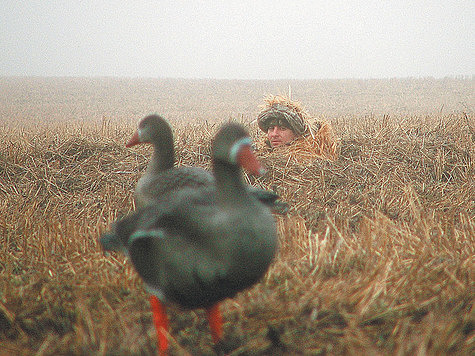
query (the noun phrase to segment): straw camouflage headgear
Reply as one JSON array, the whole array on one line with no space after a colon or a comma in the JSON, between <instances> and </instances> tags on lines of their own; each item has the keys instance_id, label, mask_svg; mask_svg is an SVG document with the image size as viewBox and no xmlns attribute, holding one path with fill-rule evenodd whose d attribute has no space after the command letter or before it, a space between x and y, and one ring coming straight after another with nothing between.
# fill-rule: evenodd
<instances>
[{"instance_id":1,"label":"straw camouflage headgear","mask_svg":"<svg viewBox=\"0 0 475 356\"><path fill-rule=\"evenodd\" d=\"M260 129L266 132L271 125L288 127L295 133L298 135L304 134L308 129L306 119L308 118L308 114L304 111L299 103L282 96L270 96L264 99L266 103L263 110L260 113L257 118L257 122Z\"/></svg>"}]
</instances>

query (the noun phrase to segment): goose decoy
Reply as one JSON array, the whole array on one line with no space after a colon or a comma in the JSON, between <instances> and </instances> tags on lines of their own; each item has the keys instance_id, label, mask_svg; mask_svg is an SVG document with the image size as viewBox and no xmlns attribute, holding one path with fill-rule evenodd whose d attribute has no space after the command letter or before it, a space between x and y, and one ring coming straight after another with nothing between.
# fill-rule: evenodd
<instances>
[{"instance_id":1,"label":"goose decoy","mask_svg":"<svg viewBox=\"0 0 475 356\"><path fill-rule=\"evenodd\" d=\"M222 321L218 303L255 284L266 272L277 250L278 241L274 219L268 207L259 202L248 190L240 171L241 166L254 174L260 174L261 168L251 149L251 141L247 133L240 125L230 123L223 126L215 136L212 149L212 168L217 187L192 188L186 187L141 208L115 223L111 233L104 235L101 242L106 250L112 240L120 240L120 245L125 246L135 269L144 281L151 294L151 302L158 339L159 352L164 353L168 347L166 335L168 324L164 303L173 302L185 308L206 308L213 342L218 342L222 335Z\"/></svg>"},{"instance_id":2,"label":"goose decoy","mask_svg":"<svg viewBox=\"0 0 475 356\"><path fill-rule=\"evenodd\" d=\"M134 194L134 201L137 208L142 207L151 203L156 199L164 194L176 189L186 187L199 187L213 185L214 180L211 174L205 170L192 167L174 167L175 161L175 154L172 129L167 121L159 115L149 115L140 121L137 130L126 144L126 147L131 147L139 144L148 143L152 144L154 150L150 161L144 174L138 181Z\"/></svg>"},{"instance_id":3,"label":"goose decoy","mask_svg":"<svg viewBox=\"0 0 475 356\"><path fill-rule=\"evenodd\" d=\"M215 185L215 180L212 174L208 171L200 168L183 166L179 167L174 167L175 159L173 136L172 130L169 124L165 119L158 115L149 115L142 119L139 123L137 130L126 144L126 147L130 147L140 144L148 143L152 144L154 150L150 161L144 174L138 181L134 194L134 201L137 208L145 206L152 203L162 196L167 194L172 191L186 187L190 187L195 188ZM283 214L287 212L288 208L287 204L279 199L280 197L274 192L250 186L248 188L253 195L264 204L272 208L275 212Z\"/></svg>"}]
</instances>

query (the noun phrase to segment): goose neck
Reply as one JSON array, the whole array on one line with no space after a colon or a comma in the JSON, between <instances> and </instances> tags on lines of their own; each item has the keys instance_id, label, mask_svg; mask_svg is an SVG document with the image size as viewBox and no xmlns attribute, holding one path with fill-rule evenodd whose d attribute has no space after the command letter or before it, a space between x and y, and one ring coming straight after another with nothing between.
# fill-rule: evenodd
<instances>
[{"instance_id":1,"label":"goose neck","mask_svg":"<svg viewBox=\"0 0 475 356\"><path fill-rule=\"evenodd\" d=\"M249 199L247 191L244 184L240 168L235 166L222 163L215 163L213 168L217 187L217 195L220 202L226 204L226 205L231 204L247 203Z\"/></svg>"},{"instance_id":2,"label":"goose neck","mask_svg":"<svg viewBox=\"0 0 475 356\"><path fill-rule=\"evenodd\" d=\"M160 148L156 145L154 145L154 150L149 164L147 169L149 172L156 173L172 168L173 168L174 164L174 158L175 160L173 146L171 146L171 150L169 145L164 145L166 146Z\"/></svg>"}]
</instances>

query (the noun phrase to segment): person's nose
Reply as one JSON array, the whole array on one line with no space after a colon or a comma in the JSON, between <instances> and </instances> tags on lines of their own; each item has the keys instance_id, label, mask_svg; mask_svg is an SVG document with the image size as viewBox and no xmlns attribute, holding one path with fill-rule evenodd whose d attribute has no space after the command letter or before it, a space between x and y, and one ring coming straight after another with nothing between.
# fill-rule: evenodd
<instances>
[{"instance_id":1,"label":"person's nose","mask_svg":"<svg viewBox=\"0 0 475 356\"><path fill-rule=\"evenodd\" d=\"M269 135L274 136L276 136L278 134L277 127L272 127L274 128L270 128L269 131Z\"/></svg>"}]
</instances>

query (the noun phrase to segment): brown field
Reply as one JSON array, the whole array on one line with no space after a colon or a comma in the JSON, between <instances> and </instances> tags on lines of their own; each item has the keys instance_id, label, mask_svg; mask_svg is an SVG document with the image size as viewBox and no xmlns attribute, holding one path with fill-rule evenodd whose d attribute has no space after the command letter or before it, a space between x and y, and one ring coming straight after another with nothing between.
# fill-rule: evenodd
<instances>
[{"instance_id":1,"label":"brown field","mask_svg":"<svg viewBox=\"0 0 475 356\"><path fill-rule=\"evenodd\" d=\"M265 94L286 94L290 83L293 97L303 102L309 112L330 121L340 139L340 157L335 162L319 160L303 166L289 156L258 152L268 171L264 177L246 177L251 184L275 190L291 205L288 216L275 216L281 240L280 254L261 283L223 303L225 341L221 350L214 350L203 311L168 310L171 321L171 354L288 355L471 355L475 353L474 310L475 244L475 122L472 78L314 81L242 81L56 78L0 78L0 355L132 355L156 353L156 339L146 292L126 259L121 254L103 255L97 240L115 218L132 210L132 192L151 154L148 147L126 149L124 145L141 117L154 111L168 117L174 127L179 164L209 167L209 143L220 123L231 118L245 124L257 140L259 133L252 124Z\"/></svg>"}]
</instances>

